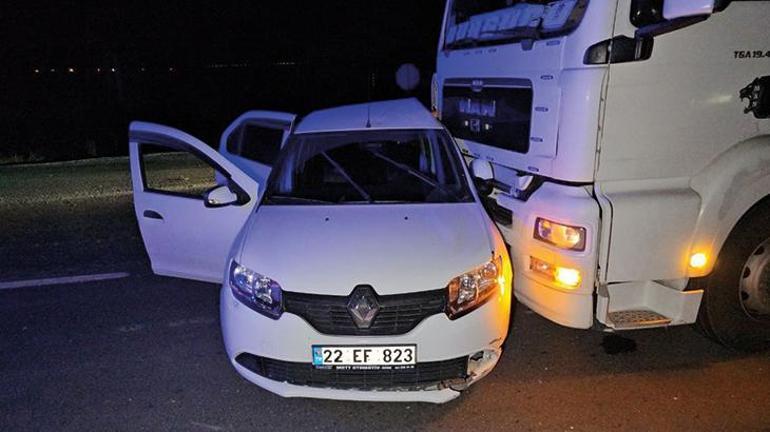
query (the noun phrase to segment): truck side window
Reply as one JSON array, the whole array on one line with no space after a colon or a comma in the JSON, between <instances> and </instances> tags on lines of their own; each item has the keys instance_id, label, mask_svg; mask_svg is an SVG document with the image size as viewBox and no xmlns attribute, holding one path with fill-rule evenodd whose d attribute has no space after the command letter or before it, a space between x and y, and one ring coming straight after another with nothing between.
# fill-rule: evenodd
<instances>
[{"instance_id":1,"label":"truck side window","mask_svg":"<svg viewBox=\"0 0 770 432\"><path fill-rule=\"evenodd\" d=\"M216 169L206 161L194 154L187 151L155 144L140 144L140 157L142 166L144 186L145 191L182 196L192 198L202 199L204 193L216 186Z\"/></svg>"},{"instance_id":2,"label":"truck side window","mask_svg":"<svg viewBox=\"0 0 770 432\"><path fill-rule=\"evenodd\" d=\"M228 137L227 144L227 151L232 154L267 165L272 166L276 158L280 151L284 132L282 129L268 128L257 125L247 123L240 126Z\"/></svg>"}]
</instances>

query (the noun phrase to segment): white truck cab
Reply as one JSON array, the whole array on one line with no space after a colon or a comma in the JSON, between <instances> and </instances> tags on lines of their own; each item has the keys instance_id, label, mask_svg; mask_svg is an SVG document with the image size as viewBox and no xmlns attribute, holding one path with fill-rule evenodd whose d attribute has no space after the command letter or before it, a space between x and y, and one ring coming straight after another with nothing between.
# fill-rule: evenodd
<instances>
[{"instance_id":1,"label":"white truck cab","mask_svg":"<svg viewBox=\"0 0 770 432\"><path fill-rule=\"evenodd\" d=\"M433 90L433 106L490 192L488 206L512 251L515 297L541 315L567 327L615 330L638 329L698 322L707 333L724 344L745 349L764 348L770 339L770 70L770 1L676 0L448 0L439 44Z\"/></svg>"}]
</instances>

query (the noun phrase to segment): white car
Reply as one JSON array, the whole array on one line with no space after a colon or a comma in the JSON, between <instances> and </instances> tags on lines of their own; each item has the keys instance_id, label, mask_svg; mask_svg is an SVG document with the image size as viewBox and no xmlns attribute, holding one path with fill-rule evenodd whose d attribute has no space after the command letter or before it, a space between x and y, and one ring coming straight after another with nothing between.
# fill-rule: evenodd
<instances>
[{"instance_id":1,"label":"white car","mask_svg":"<svg viewBox=\"0 0 770 432\"><path fill-rule=\"evenodd\" d=\"M282 396L361 400L446 402L491 371L498 361L509 325L512 271L505 243L483 208L458 149L444 127L415 99L340 107L311 113L295 126L291 114L252 111L239 118L223 135L220 153L183 132L159 125L135 122L130 127L130 151L136 213L154 273L221 283L221 324L227 353L235 369L248 380Z\"/></svg>"}]
</instances>

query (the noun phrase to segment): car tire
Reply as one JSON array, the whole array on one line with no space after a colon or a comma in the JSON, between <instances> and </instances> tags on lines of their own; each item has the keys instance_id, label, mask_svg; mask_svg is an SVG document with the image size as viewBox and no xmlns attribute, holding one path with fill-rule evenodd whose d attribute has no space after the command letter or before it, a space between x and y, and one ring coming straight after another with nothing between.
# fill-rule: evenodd
<instances>
[{"instance_id":1,"label":"car tire","mask_svg":"<svg viewBox=\"0 0 770 432\"><path fill-rule=\"evenodd\" d=\"M700 278L695 278L690 281L690 289L704 289L703 300L699 310L697 324L702 333L714 340L728 347L743 351L755 352L770 348L770 313L766 310L770 305L770 234L770 203L765 202L752 208L739 222L729 235L710 275ZM747 307L746 279L751 272L748 268L753 268L758 280L763 283L754 285L762 286L760 295L764 296L762 304L764 308L754 309ZM757 267L756 261L761 260L765 264ZM753 300L753 306L757 300Z\"/></svg>"}]
</instances>

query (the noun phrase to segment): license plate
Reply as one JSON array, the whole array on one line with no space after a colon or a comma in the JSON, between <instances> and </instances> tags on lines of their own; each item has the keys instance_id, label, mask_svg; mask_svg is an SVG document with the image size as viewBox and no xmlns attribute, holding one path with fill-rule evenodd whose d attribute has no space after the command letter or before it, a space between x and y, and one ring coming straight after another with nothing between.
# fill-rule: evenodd
<instances>
[{"instance_id":1,"label":"license plate","mask_svg":"<svg viewBox=\"0 0 770 432\"><path fill-rule=\"evenodd\" d=\"M321 368L373 369L394 368L412 368L416 363L416 345L395 345L391 346L312 346L312 352L313 366Z\"/></svg>"}]
</instances>

